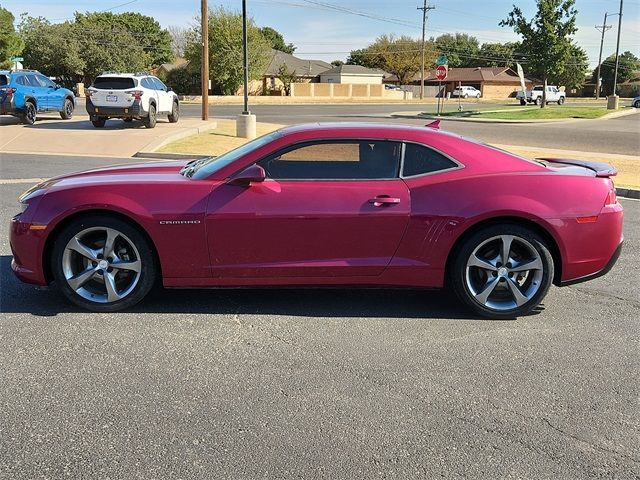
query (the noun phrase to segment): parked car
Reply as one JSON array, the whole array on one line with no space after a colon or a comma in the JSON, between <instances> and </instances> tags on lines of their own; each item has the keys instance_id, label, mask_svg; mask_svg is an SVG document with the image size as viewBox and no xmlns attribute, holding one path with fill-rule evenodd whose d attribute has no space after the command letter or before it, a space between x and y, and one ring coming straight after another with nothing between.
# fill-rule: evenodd
<instances>
[{"instance_id":1,"label":"parked car","mask_svg":"<svg viewBox=\"0 0 640 480\"><path fill-rule=\"evenodd\" d=\"M526 94L521 91L517 91L516 97L520 102L521 106L527 103L533 103L537 105L541 105L544 88L542 85L536 85L532 90L526 91ZM546 101L548 103L557 102L558 105L562 105L566 101L566 96L565 92L559 90L558 86L547 86Z\"/></svg>"},{"instance_id":2,"label":"parked car","mask_svg":"<svg viewBox=\"0 0 640 480\"><path fill-rule=\"evenodd\" d=\"M635 108L640 108L640 96L638 96L634 98L632 102L632 106Z\"/></svg>"},{"instance_id":3,"label":"parked car","mask_svg":"<svg viewBox=\"0 0 640 480\"><path fill-rule=\"evenodd\" d=\"M178 122L180 105L177 95L158 78L148 74L108 73L104 73L96 78L93 83L86 91L86 108L94 127L103 128L108 118L120 118L127 122L139 118L147 128L155 128L158 115L166 115L170 123Z\"/></svg>"},{"instance_id":4,"label":"parked car","mask_svg":"<svg viewBox=\"0 0 640 480\"><path fill-rule=\"evenodd\" d=\"M457 97L461 97L465 98L474 97L479 99L481 96L481 91L471 86L461 86L453 90L452 96Z\"/></svg>"},{"instance_id":5,"label":"parked car","mask_svg":"<svg viewBox=\"0 0 640 480\"><path fill-rule=\"evenodd\" d=\"M38 113L51 112L59 112L62 119L66 120L72 118L75 107L75 100L73 92L60 86L36 70L20 70L14 71L0 70L0 115L12 115L19 118L21 122L31 125L36 122Z\"/></svg>"},{"instance_id":6,"label":"parked car","mask_svg":"<svg viewBox=\"0 0 640 480\"><path fill-rule=\"evenodd\" d=\"M392 84L385 84L385 88L386 90L403 91L403 90L400 86Z\"/></svg>"},{"instance_id":7,"label":"parked car","mask_svg":"<svg viewBox=\"0 0 640 480\"><path fill-rule=\"evenodd\" d=\"M128 308L143 299L160 276L164 287L315 286L353 286L440 288L450 284L462 302L478 314L494 318L511 318L528 313L542 301L552 283L560 286L586 281L610 271L622 247L623 212L611 178L617 171L607 164L563 159L527 160L477 142L426 127L359 123L318 123L287 127L261 137L220 156L190 161L159 161L102 168L54 178L33 187L20 198L21 212L13 218L10 233L14 272L22 281L38 285L54 283L69 300L86 309L107 312Z\"/></svg>"}]
</instances>

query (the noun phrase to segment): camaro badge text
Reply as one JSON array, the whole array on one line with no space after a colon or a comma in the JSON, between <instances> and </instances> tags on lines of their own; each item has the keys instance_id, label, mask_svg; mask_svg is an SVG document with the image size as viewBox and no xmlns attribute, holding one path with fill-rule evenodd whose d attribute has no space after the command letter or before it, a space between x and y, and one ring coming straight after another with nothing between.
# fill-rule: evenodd
<instances>
[{"instance_id":1,"label":"camaro badge text","mask_svg":"<svg viewBox=\"0 0 640 480\"><path fill-rule=\"evenodd\" d=\"M164 225L173 225L192 224L199 224L202 222L199 220L161 220L160 219L159 224Z\"/></svg>"}]
</instances>

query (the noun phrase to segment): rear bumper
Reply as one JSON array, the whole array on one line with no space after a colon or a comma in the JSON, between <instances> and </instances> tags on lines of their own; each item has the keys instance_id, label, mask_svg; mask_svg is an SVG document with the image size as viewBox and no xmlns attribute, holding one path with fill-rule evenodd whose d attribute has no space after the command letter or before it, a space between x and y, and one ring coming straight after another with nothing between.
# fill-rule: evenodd
<instances>
[{"instance_id":1,"label":"rear bumper","mask_svg":"<svg viewBox=\"0 0 640 480\"><path fill-rule=\"evenodd\" d=\"M560 284L560 286L567 286L592 280L599 277L606 275L614 266L618 259L621 253L623 245L623 242L621 242L614 252L612 256L609 260L604 268L597 272L581 277L569 280L563 281Z\"/></svg>"},{"instance_id":2,"label":"rear bumper","mask_svg":"<svg viewBox=\"0 0 640 480\"><path fill-rule=\"evenodd\" d=\"M617 202L615 205L608 205L603 208L595 221L586 223L578 223L574 220L565 220L561 226L563 231L561 237L563 241L562 264L562 274L558 285L563 286L584 282L604 275L612 269L620 255L623 242L623 207Z\"/></svg>"},{"instance_id":3,"label":"rear bumper","mask_svg":"<svg viewBox=\"0 0 640 480\"><path fill-rule=\"evenodd\" d=\"M18 113L18 108L17 110L14 103L12 99L11 101L4 101L0 103L0 114L3 115L17 115Z\"/></svg>"},{"instance_id":4,"label":"rear bumper","mask_svg":"<svg viewBox=\"0 0 640 480\"><path fill-rule=\"evenodd\" d=\"M104 117L127 118L136 118L148 116L148 112L143 109L140 103L136 101L129 107L98 106L94 105L90 98L86 98L86 109L88 114L93 117Z\"/></svg>"}]
</instances>

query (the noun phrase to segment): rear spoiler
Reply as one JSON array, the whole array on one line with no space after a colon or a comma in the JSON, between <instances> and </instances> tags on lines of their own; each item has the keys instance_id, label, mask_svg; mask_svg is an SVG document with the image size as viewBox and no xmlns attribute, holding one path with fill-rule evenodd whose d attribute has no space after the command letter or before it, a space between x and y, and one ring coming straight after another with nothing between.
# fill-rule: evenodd
<instances>
[{"instance_id":1,"label":"rear spoiler","mask_svg":"<svg viewBox=\"0 0 640 480\"><path fill-rule=\"evenodd\" d=\"M595 162L571 159L545 158L539 158L539 160L555 163L578 166L586 168L594 171L596 177L611 177L617 175L617 169L612 165L600 162Z\"/></svg>"}]
</instances>

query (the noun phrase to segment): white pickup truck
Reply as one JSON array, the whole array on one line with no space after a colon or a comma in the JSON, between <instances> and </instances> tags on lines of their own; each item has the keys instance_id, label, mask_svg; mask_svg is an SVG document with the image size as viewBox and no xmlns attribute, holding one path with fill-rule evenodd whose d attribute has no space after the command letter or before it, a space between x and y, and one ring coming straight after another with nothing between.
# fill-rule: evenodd
<instances>
[{"instance_id":1,"label":"white pickup truck","mask_svg":"<svg viewBox=\"0 0 640 480\"><path fill-rule=\"evenodd\" d=\"M520 104L524 105L527 103L534 103L538 106L542 101L544 87L541 85L536 85L532 90L526 91L526 95L521 91L517 92L516 98L520 100ZM565 92L559 90L558 86L547 86L546 99L547 103L556 102L561 105L565 102L566 96Z\"/></svg>"}]
</instances>

